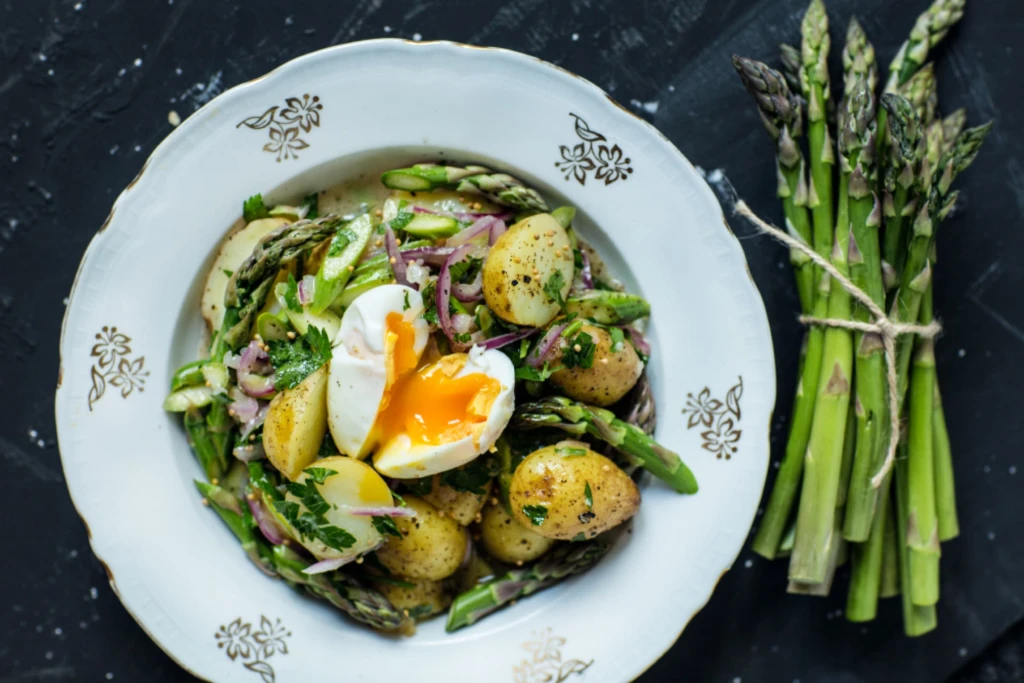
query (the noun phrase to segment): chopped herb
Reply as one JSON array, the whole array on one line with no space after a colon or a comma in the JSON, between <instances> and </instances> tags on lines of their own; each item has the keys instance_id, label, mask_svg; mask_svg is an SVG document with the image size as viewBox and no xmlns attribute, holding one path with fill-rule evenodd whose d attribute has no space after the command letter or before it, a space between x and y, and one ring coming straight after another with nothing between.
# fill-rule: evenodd
<instances>
[{"instance_id":1,"label":"chopped herb","mask_svg":"<svg viewBox=\"0 0 1024 683\"><path fill-rule=\"evenodd\" d=\"M303 199L302 206L307 208L306 217L308 219L314 219L319 217L318 193L313 193L308 195Z\"/></svg>"},{"instance_id":2,"label":"chopped herb","mask_svg":"<svg viewBox=\"0 0 1024 683\"><path fill-rule=\"evenodd\" d=\"M392 491L392 496L397 502L400 507L407 507L407 503L404 499L398 492Z\"/></svg>"},{"instance_id":3,"label":"chopped herb","mask_svg":"<svg viewBox=\"0 0 1024 683\"><path fill-rule=\"evenodd\" d=\"M572 447L557 447L554 452L564 457L577 457L586 455L588 451L586 448Z\"/></svg>"},{"instance_id":4,"label":"chopped herb","mask_svg":"<svg viewBox=\"0 0 1024 683\"><path fill-rule=\"evenodd\" d=\"M565 368L560 365L550 369L546 361L539 371L528 364L516 369L515 374L516 378L536 382L544 382L554 373Z\"/></svg>"},{"instance_id":5,"label":"chopped herb","mask_svg":"<svg viewBox=\"0 0 1024 683\"><path fill-rule=\"evenodd\" d=\"M441 483L458 491L471 493L483 496L486 492L485 486L497 473L500 468L496 460L491 457L479 457L462 467L444 472L441 476Z\"/></svg>"},{"instance_id":6,"label":"chopped herb","mask_svg":"<svg viewBox=\"0 0 1024 683\"><path fill-rule=\"evenodd\" d=\"M404 291L403 306L403 310L409 310L411 306L409 299L409 294L408 290Z\"/></svg>"},{"instance_id":7,"label":"chopped herb","mask_svg":"<svg viewBox=\"0 0 1024 683\"><path fill-rule=\"evenodd\" d=\"M522 339L520 343L519 354L519 360L524 359L527 355L529 351L530 343L531 343L529 339Z\"/></svg>"},{"instance_id":8,"label":"chopped herb","mask_svg":"<svg viewBox=\"0 0 1024 683\"><path fill-rule=\"evenodd\" d=\"M575 270L581 270L584 265L582 251L578 249L573 249Z\"/></svg>"},{"instance_id":9,"label":"chopped herb","mask_svg":"<svg viewBox=\"0 0 1024 683\"><path fill-rule=\"evenodd\" d=\"M318 484L323 484L326 479L337 474L335 470L319 467L309 467L303 471Z\"/></svg>"},{"instance_id":10,"label":"chopped herb","mask_svg":"<svg viewBox=\"0 0 1024 683\"><path fill-rule=\"evenodd\" d=\"M334 526L328 525L318 527L316 537L327 546L336 550L344 550L353 546L357 539L344 529Z\"/></svg>"},{"instance_id":11,"label":"chopped herb","mask_svg":"<svg viewBox=\"0 0 1024 683\"><path fill-rule=\"evenodd\" d=\"M391 516L384 516L373 516L372 521L373 525L382 536L391 536L399 538L404 537Z\"/></svg>"},{"instance_id":12,"label":"chopped herb","mask_svg":"<svg viewBox=\"0 0 1024 683\"><path fill-rule=\"evenodd\" d=\"M593 497L591 488L589 482L586 482L585 488L584 495L585 502L588 508L592 510L593 506Z\"/></svg>"},{"instance_id":13,"label":"chopped herb","mask_svg":"<svg viewBox=\"0 0 1024 683\"><path fill-rule=\"evenodd\" d=\"M581 330L583 324L583 320L576 319L567 325L565 329L561 332L560 337L568 338L574 335Z\"/></svg>"},{"instance_id":14,"label":"chopped herb","mask_svg":"<svg viewBox=\"0 0 1024 683\"><path fill-rule=\"evenodd\" d=\"M288 492L301 500L301 504L308 511L300 513L300 504L288 501L274 501L275 508L299 533L303 538L320 540L325 545L336 550L344 550L354 545L356 540L351 534L342 528L331 525L324 516L330 507L316 486L337 472L324 468L310 468L304 471L309 474L309 478L303 482L291 482L287 484Z\"/></svg>"},{"instance_id":15,"label":"chopped herb","mask_svg":"<svg viewBox=\"0 0 1024 683\"><path fill-rule=\"evenodd\" d=\"M472 334L468 333L456 333L454 336L456 341L463 343L468 343L472 338Z\"/></svg>"},{"instance_id":16,"label":"chopped herb","mask_svg":"<svg viewBox=\"0 0 1024 683\"><path fill-rule=\"evenodd\" d=\"M428 324L439 325L439 320L437 310L435 306L430 306L432 307L426 309L423 316L425 320Z\"/></svg>"},{"instance_id":17,"label":"chopped herb","mask_svg":"<svg viewBox=\"0 0 1024 683\"><path fill-rule=\"evenodd\" d=\"M469 258L454 264L449 269L451 277L452 283L462 283L467 284L472 282L481 271L483 259L469 257Z\"/></svg>"},{"instance_id":18,"label":"chopped herb","mask_svg":"<svg viewBox=\"0 0 1024 683\"><path fill-rule=\"evenodd\" d=\"M563 350L563 354L562 359L566 368L573 368L578 367L584 369L590 369L593 365L596 348L592 336L585 332L579 332L576 336L569 341L567 346Z\"/></svg>"},{"instance_id":19,"label":"chopped herb","mask_svg":"<svg viewBox=\"0 0 1024 683\"><path fill-rule=\"evenodd\" d=\"M296 519L299 514L299 507L297 503L283 500L274 500L273 504L276 510L289 521Z\"/></svg>"},{"instance_id":20,"label":"chopped herb","mask_svg":"<svg viewBox=\"0 0 1024 683\"><path fill-rule=\"evenodd\" d=\"M336 233L331 241L327 251L327 256L332 258L340 255L350 243L355 241L359 238L354 231L347 227L342 227Z\"/></svg>"},{"instance_id":21,"label":"chopped herb","mask_svg":"<svg viewBox=\"0 0 1024 683\"><path fill-rule=\"evenodd\" d=\"M622 347L625 337L623 330L618 327L610 327L609 331L612 343L611 348L612 352L618 352Z\"/></svg>"},{"instance_id":22,"label":"chopped herb","mask_svg":"<svg viewBox=\"0 0 1024 683\"><path fill-rule=\"evenodd\" d=\"M257 194L250 197L243 202L243 217L246 222L251 222L258 219L269 217L269 211L264 202L261 194Z\"/></svg>"},{"instance_id":23,"label":"chopped herb","mask_svg":"<svg viewBox=\"0 0 1024 683\"><path fill-rule=\"evenodd\" d=\"M330 341L325 332L317 327L310 326L305 335L291 342L283 341L268 341L268 351L271 363L276 371L275 388L279 390L292 388L332 358Z\"/></svg>"},{"instance_id":24,"label":"chopped herb","mask_svg":"<svg viewBox=\"0 0 1024 683\"><path fill-rule=\"evenodd\" d=\"M528 517L534 526L541 526L546 519L548 512L547 507L540 505L527 505L522 508L522 512Z\"/></svg>"},{"instance_id":25,"label":"chopped herb","mask_svg":"<svg viewBox=\"0 0 1024 683\"><path fill-rule=\"evenodd\" d=\"M579 521L584 524L587 524L592 521L596 517L596 513L592 511L588 511L579 515L578 516Z\"/></svg>"},{"instance_id":26,"label":"chopped herb","mask_svg":"<svg viewBox=\"0 0 1024 683\"><path fill-rule=\"evenodd\" d=\"M415 214L407 211L399 210L394 219L389 222L390 225L393 230L404 230L412 220Z\"/></svg>"},{"instance_id":27,"label":"chopped herb","mask_svg":"<svg viewBox=\"0 0 1024 683\"><path fill-rule=\"evenodd\" d=\"M403 483L406 489L414 495L421 497L431 494L432 488L432 477L424 477L426 478L404 480Z\"/></svg>"},{"instance_id":28,"label":"chopped herb","mask_svg":"<svg viewBox=\"0 0 1024 683\"><path fill-rule=\"evenodd\" d=\"M564 277L560 270L555 270L549 277L542 289L550 299L558 304L561 309L565 310L565 303L561 291L565 283Z\"/></svg>"},{"instance_id":29,"label":"chopped herb","mask_svg":"<svg viewBox=\"0 0 1024 683\"><path fill-rule=\"evenodd\" d=\"M284 294L283 298L288 309L297 313L302 313L302 306L298 299L298 285L293 275L289 273L287 283L284 290Z\"/></svg>"},{"instance_id":30,"label":"chopped herb","mask_svg":"<svg viewBox=\"0 0 1024 683\"><path fill-rule=\"evenodd\" d=\"M570 542L581 542L586 540L586 536L584 532L579 532L578 534L571 539L570 538Z\"/></svg>"},{"instance_id":31,"label":"chopped herb","mask_svg":"<svg viewBox=\"0 0 1024 683\"><path fill-rule=\"evenodd\" d=\"M234 273L235 272L229 269L222 269L222 272L229 278L233 276Z\"/></svg>"}]
</instances>

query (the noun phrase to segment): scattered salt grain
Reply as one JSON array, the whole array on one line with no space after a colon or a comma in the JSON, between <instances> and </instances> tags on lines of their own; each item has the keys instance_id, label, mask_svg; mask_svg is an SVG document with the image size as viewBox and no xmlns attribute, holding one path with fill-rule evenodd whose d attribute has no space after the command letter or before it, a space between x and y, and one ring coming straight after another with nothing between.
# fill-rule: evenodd
<instances>
[{"instance_id":1,"label":"scattered salt grain","mask_svg":"<svg viewBox=\"0 0 1024 683\"><path fill-rule=\"evenodd\" d=\"M74 10L76 11L80 11L83 7L83 2L79 2L74 5Z\"/></svg>"},{"instance_id":2,"label":"scattered salt grain","mask_svg":"<svg viewBox=\"0 0 1024 683\"><path fill-rule=\"evenodd\" d=\"M89 591L90 597L94 600L98 598L98 591L96 587L91 587Z\"/></svg>"},{"instance_id":3,"label":"scattered salt grain","mask_svg":"<svg viewBox=\"0 0 1024 683\"><path fill-rule=\"evenodd\" d=\"M753 564L752 560L749 559L745 561L744 566L746 568L752 568Z\"/></svg>"},{"instance_id":4,"label":"scattered salt grain","mask_svg":"<svg viewBox=\"0 0 1024 683\"><path fill-rule=\"evenodd\" d=\"M575 42L579 40L579 34L577 33L573 33L571 36L571 40Z\"/></svg>"},{"instance_id":5,"label":"scattered salt grain","mask_svg":"<svg viewBox=\"0 0 1024 683\"><path fill-rule=\"evenodd\" d=\"M1016 474L1017 470L1016 466L1010 466L1008 470L1009 474L1014 475Z\"/></svg>"},{"instance_id":6,"label":"scattered salt grain","mask_svg":"<svg viewBox=\"0 0 1024 683\"><path fill-rule=\"evenodd\" d=\"M392 29L391 27L386 25L383 28L384 33L388 34L391 33Z\"/></svg>"},{"instance_id":7,"label":"scattered salt grain","mask_svg":"<svg viewBox=\"0 0 1024 683\"><path fill-rule=\"evenodd\" d=\"M134 67L138 68L142 66L142 59L140 58L136 58L133 63Z\"/></svg>"},{"instance_id":8,"label":"scattered salt grain","mask_svg":"<svg viewBox=\"0 0 1024 683\"><path fill-rule=\"evenodd\" d=\"M59 636L63 634L63 632L62 628L58 627L57 626L54 630L54 635Z\"/></svg>"},{"instance_id":9,"label":"scattered salt grain","mask_svg":"<svg viewBox=\"0 0 1024 683\"><path fill-rule=\"evenodd\" d=\"M418 33L414 33L412 37L413 41L414 41L418 42L422 40L422 36L421 34L417 32Z\"/></svg>"},{"instance_id":10,"label":"scattered salt grain","mask_svg":"<svg viewBox=\"0 0 1024 683\"><path fill-rule=\"evenodd\" d=\"M40 449L45 448L45 442L42 438L36 441L36 443L37 447L42 448Z\"/></svg>"},{"instance_id":11,"label":"scattered salt grain","mask_svg":"<svg viewBox=\"0 0 1024 683\"><path fill-rule=\"evenodd\" d=\"M958 357L963 358L966 356L966 349L962 348L958 350Z\"/></svg>"},{"instance_id":12,"label":"scattered salt grain","mask_svg":"<svg viewBox=\"0 0 1024 683\"><path fill-rule=\"evenodd\" d=\"M966 657L967 653L967 649L963 647L959 649L958 653L961 658Z\"/></svg>"},{"instance_id":13,"label":"scattered salt grain","mask_svg":"<svg viewBox=\"0 0 1024 683\"><path fill-rule=\"evenodd\" d=\"M38 438L38 432L34 429L30 429L28 430L28 434L29 438L34 440L34 439Z\"/></svg>"},{"instance_id":14,"label":"scattered salt grain","mask_svg":"<svg viewBox=\"0 0 1024 683\"><path fill-rule=\"evenodd\" d=\"M114 146L110 148L109 153L112 157L114 155L118 152L119 148L119 145L114 145Z\"/></svg>"},{"instance_id":15,"label":"scattered salt grain","mask_svg":"<svg viewBox=\"0 0 1024 683\"><path fill-rule=\"evenodd\" d=\"M988 540L993 541L994 541L996 536L995 533L990 531L987 535Z\"/></svg>"},{"instance_id":16,"label":"scattered salt grain","mask_svg":"<svg viewBox=\"0 0 1024 683\"><path fill-rule=\"evenodd\" d=\"M47 651L45 654L45 658L48 660L52 660L55 654L51 651Z\"/></svg>"}]
</instances>

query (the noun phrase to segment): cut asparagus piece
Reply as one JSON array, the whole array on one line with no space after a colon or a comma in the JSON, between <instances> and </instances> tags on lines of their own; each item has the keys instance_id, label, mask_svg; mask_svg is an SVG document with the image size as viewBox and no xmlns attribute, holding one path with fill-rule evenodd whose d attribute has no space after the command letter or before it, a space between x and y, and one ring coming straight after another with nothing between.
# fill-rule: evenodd
<instances>
[{"instance_id":1,"label":"cut asparagus piece","mask_svg":"<svg viewBox=\"0 0 1024 683\"><path fill-rule=\"evenodd\" d=\"M415 215L403 229L410 234L421 238L438 239L450 237L461 231L464 225L453 217L423 213Z\"/></svg>"},{"instance_id":2,"label":"cut asparagus piece","mask_svg":"<svg viewBox=\"0 0 1024 683\"><path fill-rule=\"evenodd\" d=\"M808 195L804 157L797 141L803 132L802 105L798 97L791 92L783 75L762 63L733 55L733 64L745 87L755 100L764 125L776 142L776 158L778 175L777 196L782 200L787 228L792 235L808 245L812 244L813 238L807 209ZM813 306L815 284L814 265L804 253L794 249L789 252L797 283L797 289L804 312L809 312Z\"/></svg>"},{"instance_id":3,"label":"cut asparagus piece","mask_svg":"<svg viewBox=\"0 0 1024 683\"><path fill-rule=\"evenodd\" d=\"M496 173L483 166L473 166L461 167L431 164L418 164L411 167L385 172L381 178L384 185L392 189L411 191L429 191L439 189L447 189L485 196L491 202L523 211L548 212L548 206L538 193L515 178L506 174Z\"/></svg>"},{"instance_id":4,"label":"cut asparagus piece","mask_svg":"<svg viewBox=\"0 0 1024 683\"><path fill-rule=\"evenodd\" d=\"M650 315L650 304L643 298L637 295L607 290L588 290L569 297L566 301L566 311L605 325L620 325L627 324Z\"/></svg>"},{"instance_id":5,"label":"cut asparagus piece","mask_svg":"<svg viewBox=\"0 0 1024 683\"><path fill-rule=\"evenodd\" d=\"M208 480L220 479L224 473L221 460L215 444L212 438L205 418L199 409L193 407L184 412L184 424L189 444L197 458Z\"/></svg>"},{"instance_id":6,"label":"cut asparagus piece","mask_svg":"<svg viewBox=\"0 0 1024 683\"><path fill-rule=\"evenodd\" d=\"M889 78L886 85L886 92L892 92L905 83L926 63L930 50L938 44L947 34L949 30L963 15L966 0L935 0L931 6L917 18L908 39L900 48L889 67Z\"/></svg>"},{"instance_id":7,"label":"cut asparagus piece","mask_svg":"<svg viewBox=\"0 0 1024 683\"><path fill-rule=\"evenodd\" d=\"M521 429L548 427L557 428L578 436L587 434L606 442L626 454L639 459L642 467L667 483L680 493L696 493L698 489L697 481L692 473L677 455L655 441L640 428L618 419L611 411L577 402L564 397L553 396L518 406L513 418L513 425Z\"/></svg>"},{"instance_id":8,"label":"cut asparagus piece","mask_svg":"<svg viewBox=\"0 0 1024 683\"><path fill-rule=\"evenodd\" d=\"M348 281L368 243L373 232L373 220L369 214L362 214L351 221L339 227L329 243L322 263L316 275L312 302L309 309L315 314L319 314L326 310L340 294Z\"/></svg>"},{"instance_id":9,"label":"cut asparagus piece","mask_svg":"<svg viewBox=\"0 0 1024 683\"><path fill-rule=\"evenodd\" d=\"M474 623L504 606L553 585L570 576L586 571L596 564L607 552L610 546L600 541L579 543L566 543L559 546L530 566L511 570L502 576L487 582L457 596L453 602L449 611L446 630L450 632Z\"/></svg>"}]
</instances>

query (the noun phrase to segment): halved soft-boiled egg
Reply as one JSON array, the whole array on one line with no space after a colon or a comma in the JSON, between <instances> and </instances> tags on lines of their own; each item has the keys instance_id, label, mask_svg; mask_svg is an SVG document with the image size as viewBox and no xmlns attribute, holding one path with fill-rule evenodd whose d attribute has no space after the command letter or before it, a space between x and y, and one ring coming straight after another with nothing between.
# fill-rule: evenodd
<instances>
[{"instance_id":1,"label":"halved soft-boiled egg","mask_svg":"<svg viewBox=\"0 0 1024 683\"><path fill-rule=\"evenodd\" d=\"M374 467L385 476L396 478L414 478L428 476L464 465L492 447L506 426L514 410L514 367L506 355L499 351L475 347L468 353L451 354L413 372L401 375L391 389L387 404L383 405L377 421L381 445L374 458Z\"/></svg>"},{"instance_id":2,"label":"halved soft-boiled egg","mask_svg":"<svg viewBox=\"0 0 1024 683\"><path fill-rule=\"evenodd\" d=\"M428 324L423 318L424 309L421 294L412 288L395 284L377 287L359 296L344 313L330 361L327 396L329 429L340 453L363 459L378 444L379 434L375 427L380 409L388 403L390 391L399 377L415 370L428 340Z\"/></svg>"}]
</instances>

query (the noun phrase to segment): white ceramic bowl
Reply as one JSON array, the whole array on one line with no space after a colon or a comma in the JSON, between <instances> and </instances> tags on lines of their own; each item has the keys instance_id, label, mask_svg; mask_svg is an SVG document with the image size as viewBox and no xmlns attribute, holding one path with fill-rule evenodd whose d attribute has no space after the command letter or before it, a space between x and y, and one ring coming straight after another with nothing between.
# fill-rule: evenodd
<instances>
[{"instance_id":1,"label":"white ceramic bowl","mask_svg":"<svg viewBox=\"0 0 1024 683\"><path fill-rule=\"evenodd\" d=\"M133 617L172 658L201 678L218 681L416 680L421 681L580 681L620 683L636 677L669 648L736 557L755 514L769 459L768 435L775 385L771 340L763 305L716 200L694 168L670 142L586 80L519 53L451 44L374 40L311 53L216 98L169 134L118 200L81 262L64 322L56 410L61 455L69 489L117 594ZM353 623L327 605L312 601L254 570L218 517L200 504L191 480L201 475L177 421L160 407L172 370L195 357L200 336L199 283L226 228L237 218L241 199L259 191L271 199L305 194L357 171L366 161L403 163L443 157L483 163L514 173L550 196L577 206L582 234L604 254L618 275L653 303L651 378L659 410L658 439L681 454L701 483L698 495L683 496L648 478L633 529L594 570L449 636L438 618L407 638L385 637Z\"/></svg>"}]
</instances>

